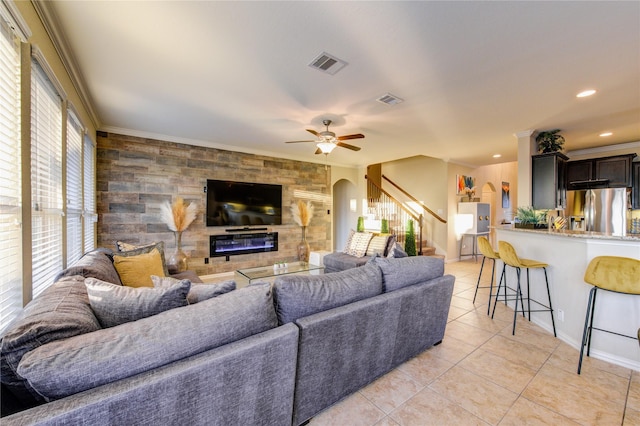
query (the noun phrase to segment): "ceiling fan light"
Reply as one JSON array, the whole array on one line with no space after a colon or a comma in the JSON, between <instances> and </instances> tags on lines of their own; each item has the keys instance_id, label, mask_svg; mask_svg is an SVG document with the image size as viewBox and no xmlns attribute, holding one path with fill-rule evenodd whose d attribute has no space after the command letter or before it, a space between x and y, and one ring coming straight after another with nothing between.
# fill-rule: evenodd
<instances>
[{"instance_id":1,"label":"ceiling fan light","mask_svg":"<svg viewBox=\"0 0 640 426\"><path fill-rule=\"evenodd\" d=\"M316 144L319 149L320 149L323 154L328 154L332 152L332 151L337 145L333 143L329 142L320 142Z\"/></svg>"}]
</instances>

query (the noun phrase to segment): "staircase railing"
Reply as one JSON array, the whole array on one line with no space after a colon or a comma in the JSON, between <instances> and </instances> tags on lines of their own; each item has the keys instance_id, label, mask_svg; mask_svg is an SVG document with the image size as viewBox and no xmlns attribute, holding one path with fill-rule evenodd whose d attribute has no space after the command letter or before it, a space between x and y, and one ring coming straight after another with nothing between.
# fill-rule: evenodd
<instances>
[{"instance_id":1,"label":"staircase railing","mask_svg":"<svg viewBox=\"0 0 640 426\"><path fill-rule=\"evenodd\" d=\"M422 250L423 214L417 214L406 207L376 183L371 180L365 175L367 182L368 213L373 214L380 219L387 219L390 231L396 236L397 242L404 246L406 238L406 229L405 227L409 220L413 220L418 226L417 244L418 254L422 256Z\"/></svg>"},{"instance_id":2,"label":"staircase railing","mask_svg":"<svg viewBox=\"0 0 640 426\"><path fill-rule=\"evenodd\" d=\"M446 224L447 221L434 212L417 199L410 194L394 182L384 175L382 175L383 180L384 179L392 185L410 199L414 202L421 206L425 211L441 222Z\"/></svg>"}]
</instances>

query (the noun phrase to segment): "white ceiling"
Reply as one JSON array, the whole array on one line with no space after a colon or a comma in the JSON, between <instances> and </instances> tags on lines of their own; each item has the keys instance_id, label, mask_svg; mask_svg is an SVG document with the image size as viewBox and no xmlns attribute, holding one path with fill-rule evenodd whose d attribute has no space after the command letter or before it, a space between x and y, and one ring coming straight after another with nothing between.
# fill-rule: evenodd
<instances>
[{"instance_id":1,"label":"white ceiling","mask_svg":"<svg viewBox=\"0 0 640 426\"><path fill-rule=\"evenodd\" d=\"M327 158L331 164L364 165L421 154L469 165L481 165L516 160L516 132L560 128L566 139L566 150L640 141L640 2L427 2L371 1L273 2L165 1L55 1L47 4L71 51L99 121L99 129L323 163L313 144L284 144L289 140L311 139L305 129L323 130L321 120L330 117L336 134L363 133L367 138L348 142L363 148L357 153L339 147ZM308 64L324 50L349 64L334 76L309 68ZM388 92L406 101L391 107L375 101ZM579 99L574 95L587 87L599 90L594 97ZM608 139L598 137L602 131L614 132Z\"/></svg>"}]
</instances>

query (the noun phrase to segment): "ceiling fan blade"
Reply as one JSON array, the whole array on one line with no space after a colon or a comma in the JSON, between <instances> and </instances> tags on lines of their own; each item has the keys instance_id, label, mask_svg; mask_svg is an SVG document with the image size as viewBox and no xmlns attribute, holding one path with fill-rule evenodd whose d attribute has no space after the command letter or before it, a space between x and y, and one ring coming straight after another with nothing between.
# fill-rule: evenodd
<instances>
[{"instance_id":1,"label":"ceiling fan blade","mask_svg":"<svg viewBox=\"0 0 640 426\"><path fill-rule=\"evenodd\" d=\"M317 149L314 154L322 154L322 152L320 148L317 148Z\"/></svg>"},{"instance_id":2,"label":"ceiling fan blade","mask_svg":"<svg viewBox=\"0 0 640 426\"><path fill-rule=\"evenodd\" d=\"M287 141L284 143L303 143L314 142L318 142L314 140L300 140L298 141Z\"/></svg>"},{"instance_id":3,"label":"ceiling fan blade","mask_svg":"<svg viewBox=\"0 0 640 426\"><path fill-rule=\"evenodd\" d=\"M336 145L340 147L346 148L354 151L358 151L362 148L352 145L341 142L337 142Z\"/></svg>"},{"instance_id":4,"label":"ceiling fan blade","mask_svg":"<svg viewBox=\"0 0 640 426\"><path fill-rule=\"evenodd\" d=\"M306 129L306 131L307 131L315 136L320 136L317 134L319 133L314 130L310 129Z\"/></svg>"},{"instance_id":5,"label":"ceiling fan blade","mask_svg":"<svg viewBox=\"0 0 640 426\"><path fill-rule=\"evenodd\" d=\"M362 134L353 134L349 135L346 135L337 137L338 140L347 140L364 138L365 136Z\"/></svg>"}]
</instances>

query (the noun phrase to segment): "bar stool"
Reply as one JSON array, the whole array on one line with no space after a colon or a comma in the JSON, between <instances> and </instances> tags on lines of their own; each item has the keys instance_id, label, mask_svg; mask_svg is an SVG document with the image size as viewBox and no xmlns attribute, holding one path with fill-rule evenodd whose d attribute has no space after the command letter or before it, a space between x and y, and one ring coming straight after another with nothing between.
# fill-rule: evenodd
<instances>
[{"instance_id":1,"label":"bar stool","mask_svg":"<svg viewBox=\"0 0 640 426\"><path fill-rule=\"evenodd\" d=\"M531 312L550 312L551 316L554 337L557 337L549 287L548 278L546 268L549 264L533 260L519 258L515 250L512 245L504 241L499 241L499 255L504 264L512 267L516 269L517 277L517 285L515 297L514 316L513 330L511 334L515 334L516 325L518 310L518 298L522 307L522 313L524 317L525 315L521 284L521 269L526 267L527 273L527 311L529 322ZM539 269L543 269L545 277L549 306L547 306L540 302L530 298L530 280L529 269ZM531 310L531 302L541 305L543 309ZM502 278L499 285L493 312L495 315L495 310L502 281ZM505 278L505 303L507 299L506 294L506 275Z\"/></svg>"},{"instance_id":2,"label":"bar stool","mask_svg":"<svg viewBox=\"0 0 640 426\"><path fill-rule=\"evenodd\" d=\"M633 339L637 337L624 335L613 331L600 329L593 326L593 319L594 315L597 290L599 289L617 293L636 295L640 294L640 260L625 257L607 256L600 256L592 259L585 272L584 281L594 286L590 292L588 302L577 374L580 374L585 344L587 347L587 356L589 356L592 330L597 330ZM638 331L638 338L640 338L640 328Z\"/></svg>"},{"instance_id":3,"label":"bar stool","mask_svg":"<svg viewBox=\"0 0 640 426\"><path fill-rule=\"evenodd\" d=\"M474 304L479 288L490 288L487 311L487 315L489 315L490 311L493 288L495 273L495 266L496 260L500 259L499 253L495 252L492 247L487 238L481 235L477 240L478 247L483 257L473 300ZM493 260L490 286L480 286L481 279L486 258ZM502 281L505 271L504 265L503 268L500 280Z\"/></svg>"}]
</instances>

